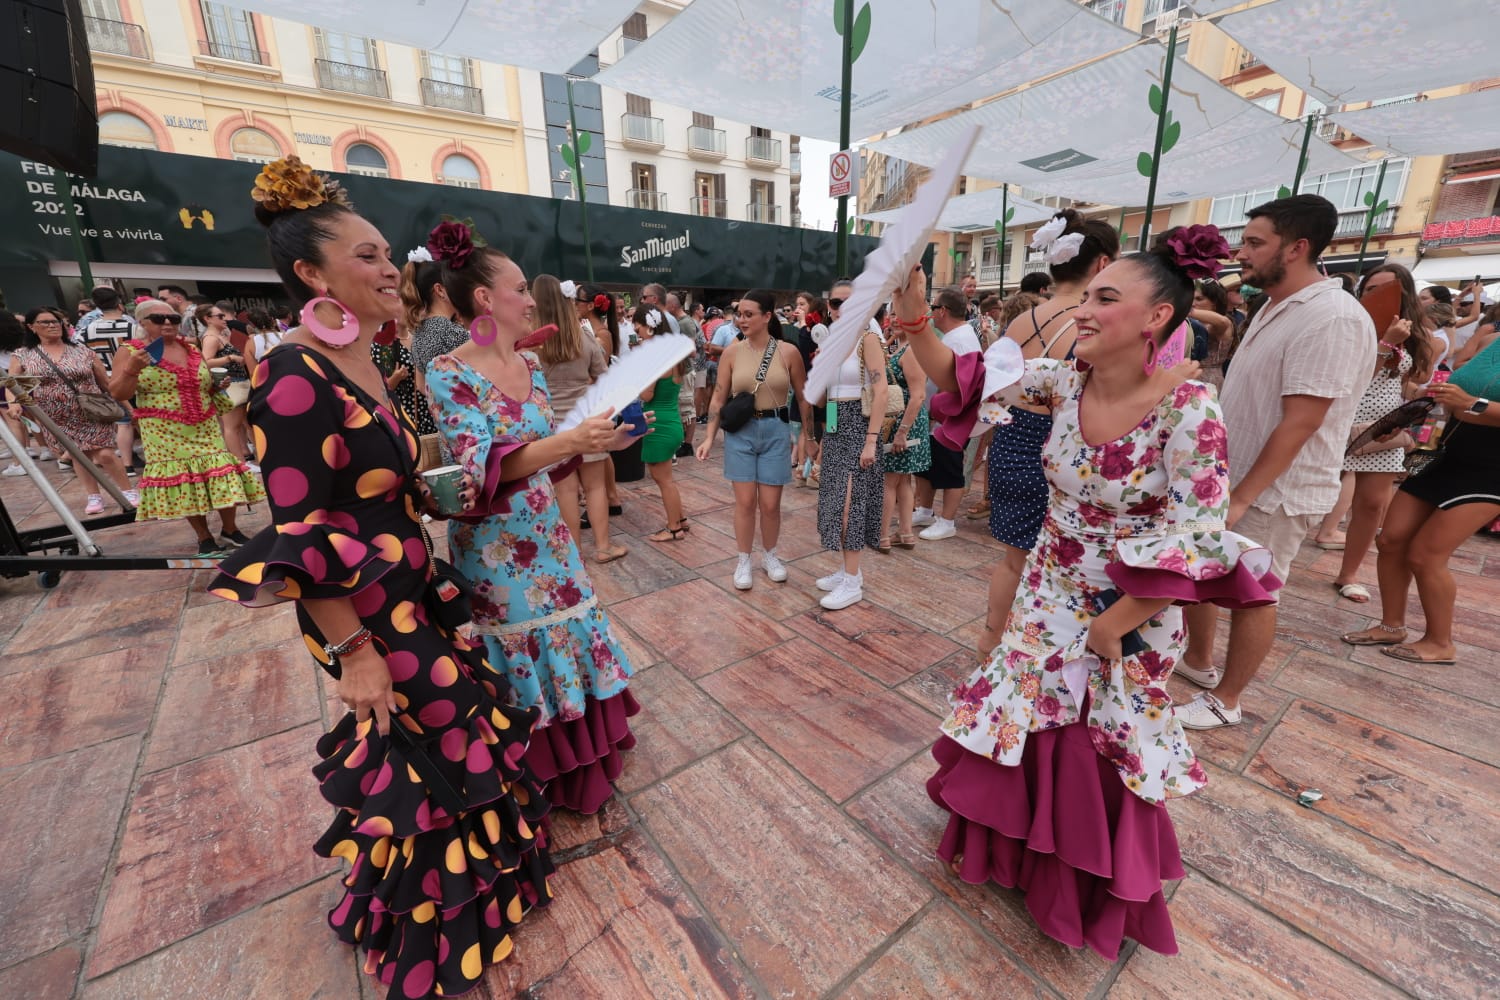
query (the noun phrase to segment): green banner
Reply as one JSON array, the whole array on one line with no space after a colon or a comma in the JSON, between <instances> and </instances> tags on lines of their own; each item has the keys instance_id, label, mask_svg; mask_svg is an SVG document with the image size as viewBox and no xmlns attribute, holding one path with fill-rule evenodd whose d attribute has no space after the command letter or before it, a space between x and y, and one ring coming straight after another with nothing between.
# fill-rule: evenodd
<instances>
[{"instance_id":1,"label":"green banner","mask_svg":"<svg viewBox=\"0 0 1500 1000\"><path fill-rule=\"evenodd\" d=\"M91 262L196 267L269 268L264 231L254 219L250 190L259 166L231 161L109 146L101 147L98 180L74 180L73 192L82 212L82 235ZM674 287L717 288L826 289L835 278L836 235L828 232L589 204L596 280L624 285L658 282ZM544 272L582 281L585 267L577 202L352 175L339 175L356 207L388 238L398 264L444 215L471 219L490 243L511 255L529 276ZM0 250L0 273L46 272L46 261L75 259L60 191L63 175L44 165L0 153ZM878 240L851 238L851 266L856 272Z\"/></svg>"}]
</instances>

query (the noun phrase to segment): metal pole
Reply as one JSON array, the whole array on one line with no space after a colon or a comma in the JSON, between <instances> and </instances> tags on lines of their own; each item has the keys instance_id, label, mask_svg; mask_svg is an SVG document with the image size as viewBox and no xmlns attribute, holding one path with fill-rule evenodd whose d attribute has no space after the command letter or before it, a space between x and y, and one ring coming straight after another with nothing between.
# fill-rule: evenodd
<instances>
[{"instance_id":1,"label":"metal pole","mask_svg":"<svg viewBox=\"0 0 1500 1000\"><path fill-rule=\"evenodd\" d=\"M1139 247L1144 250L1149 244L1152 217L1162 149L1163 136L1166 125L1173 64L1175 60L1175 50L1178 34L1178 25L1174 23L1170 30L1161 88L1161 105L1159 111L1152 156L1152 166L1148 184L1148 189Z\"/></svg>"},{"instance_id":2,"label":"metal pole","mask_svg":"<svg viewBox=\"0 0 1500 1000\"><path fill-rule=\"evenodd\" d=\"M1380 195L1389 161L1388 157L1381 160L1376 183L1366 220L1357 263L1357 273L1362 274L1363 270L1367 247L1377 212L1380 207Z\"/></svg>"},{"instance_id":3,"label":"metal pole","mask_svg":"<svg viewBox=\"0 0 1500 1000\"><path fill-rule=\"evenodd\" d=\"M83 283L83 296L88 297L95 286L84 243L81 235L82 219L72 194L72 175L63 171L62 176L63 184L62 201L70 220L70 229L71 239Z\"/></svg>"},{"instance_id":4,"label":"metal pole","mask_svg":"<svg viewBox=\"0 0 1500 1000\"><path fill-rule=\"evenodd\" d=\"M1298 194L1306 165L1310 140L1313 132L1316 114L1308 114L1306 122L1298 162L1291 191L1293 195Z\"/></svg>"},{"instance_id":5,"label":"metal pole","mask_svg":"<svg viewBox=\"0 0 1500 1000\"><path fill-rule=\"evenodd\" d=\"M855 0L846 0L843 4L843 22L841 35L842 69L840 105L840 150L848 149L850 142L850 105L852 82L852 47L855 16ZM838 229L836 247L836 274L841 277L848 275L848 195L838 198Z\"/></svg>"},{"instance_id":6,"label":"metal pole","mask_svg":"<svg viewBox=\"0 0 1500 1000\"><path fill-rule=\"evenodd\" d=\"M579 199L581 216L587 280L592 284L595 280L593 267L585 182L582 153L579 148L578 131L573 93L573 78L568 74L565 78L567 90L571 136L573 151L575 184Z\"/></svg>"},{"instance_id":7,"label":"metal pole","mask_svg":"<svg viewBox=\"0 0 1500 1000\"><path fill-rule=\"evenodd\" d=\"M999 291L1002 298L1004 297L1005 285L1007 231L1008 199L1008 184L1003 184L1002 189L1002 203L999 248Z\"/></svg>"},{"instance_id":8,"label":"metal pole","mask_svg":"<svg viewBox=\"0 0 1500 1000\"><path fill-rule=\"evenodd\" d=\"M64 525L79 544L79 552L91 557L101 556L102 552L93 541L85 527L56 491L5 422L0 419L0 438L11 451L16 460L28 473L33 484L58 514ZM12 392L16 388L12 382Z\"/></svg>"}]
</instances>

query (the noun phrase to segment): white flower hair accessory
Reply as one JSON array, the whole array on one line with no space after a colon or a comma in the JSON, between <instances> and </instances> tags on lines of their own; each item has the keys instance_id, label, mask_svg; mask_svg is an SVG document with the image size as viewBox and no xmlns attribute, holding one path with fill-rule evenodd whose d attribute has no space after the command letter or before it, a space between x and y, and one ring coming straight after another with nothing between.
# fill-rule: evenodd
<instances>
[{"instance_id":1,"label":"white flower hair accessory","mask_svg":"<svg viewBox=\"0 0 1500 1000\"><path fill-rule=\"evenodd\" d=\"M421 246L407 252L407 261L410 263L417 263L432 262L434 258L426 246Z\"/></svg>"},{"instance_id":2,"label":"white flower hair accessory","mask_svg":"<svg viewBox=\"0 0 1500 1000\"><path fill-rule=\"evenodd\" d=\"M1068 223L1065 217L1057 216L1039 229L1030 244L1030 249L1043 251L1046 263L1050 265L1065 263L1077 256L1085 239L1085 234L1078 233L1063 235Z\"/></svg>"},{"instance_id":3,"label":"white flower hair accessory","mask_svg":"<svg viewBox=\"0 0 1500 1000\"><path fill-rule=\"evenodd\" d=\"M662 324L663 318L661 312L655 309L650 309L646 315L646 322L648 327L654 331Z\"/></svg>"},{"instance_id":4,"label":"white flower hair accessory","mask_svg":"<svg viewBox=\"0 0 1500 1000\"><path fill-rule=\"evenodd\" d=\"M566 280L561 283L560 287L563 295L570 299L576 298L577 288L576 283L571 280Z\"/></svg>"},{"instance_id":5,"label":"white flower hair accessory","mask_svg":"<svg viewBox=\"0 0 1500 1000\"><path fill-rule=\"evenodd\" d=\"M1030 244L1030 248L1036 250L1045 250L1053 244L1064 231L1067 225L1067 218L1059 216L1054 218L1037 230Z\"/></svg>"}]
</instances>

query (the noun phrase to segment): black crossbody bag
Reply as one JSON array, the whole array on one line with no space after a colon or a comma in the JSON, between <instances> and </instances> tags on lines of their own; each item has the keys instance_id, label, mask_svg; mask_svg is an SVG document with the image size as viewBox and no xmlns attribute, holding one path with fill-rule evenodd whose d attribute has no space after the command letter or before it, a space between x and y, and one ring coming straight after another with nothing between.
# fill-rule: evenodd
<instances>
[{"instance_id":1,"label":"black crossbody bag","mask_svg":"<svg viewBox=\"0 0 1500 1000\"><path fill-rule=\"evenodd\" d=\"M772 338L760 363L755 380L755 388L750 391L733 394L721 408L719 416L720 426L725 432L735 432L742 428L749 422L755 411L755 396L768 374L769 367L778 347L778 340Z\"/></svg>"}]
</instances>

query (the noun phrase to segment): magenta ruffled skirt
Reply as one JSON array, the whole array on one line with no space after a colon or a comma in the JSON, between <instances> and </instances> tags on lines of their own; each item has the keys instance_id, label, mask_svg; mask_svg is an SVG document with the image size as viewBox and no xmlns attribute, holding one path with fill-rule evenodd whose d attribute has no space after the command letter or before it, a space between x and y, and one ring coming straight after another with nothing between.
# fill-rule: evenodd
<instances>
[{"instance_id":1,"label":"magenta ruffled skirt","mask_svg":"<svg viewBox=\"0 0 1500 1000\"><path fill-rule=\"evenodd\" d=\"M554 808L560 807L586 814L595 814L613 794L613 783L624 769L621 752L634 748L636 741L627 720L639 712L640 706L628 688L602 701L587 697L583 718L551 724L533 731L524 761L529 771L542 784L545 797Z\"/></svg>"},{"instance_id":2,"label":"magenta ruffled skirt","mask_svg":"<svg viewBox=\"0 0 1500 1000\"><path fill-rule=\"evenodd\" d=\"M948 863L958 859L959 877L977 885L989 880L1024 891L1028 910L1043 933L1074 948L1087 946L1109 961L1115 960L1126 936L1157 952L1175 955L1178 950L1162 887L1164 880L1184 877L1176 836L1164 805L1150 805L1127 789L1117 770L1094 750L1084 721L1053 729L1029 733L1019 766L1001 765L944 736L932 748L940 769L926 784L930 797L952 815L936 853Z\"/></svg>"}]
</instances>

